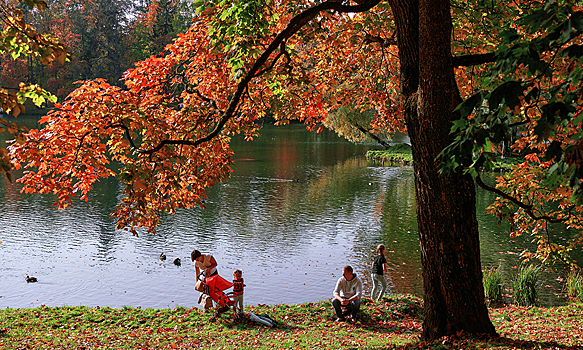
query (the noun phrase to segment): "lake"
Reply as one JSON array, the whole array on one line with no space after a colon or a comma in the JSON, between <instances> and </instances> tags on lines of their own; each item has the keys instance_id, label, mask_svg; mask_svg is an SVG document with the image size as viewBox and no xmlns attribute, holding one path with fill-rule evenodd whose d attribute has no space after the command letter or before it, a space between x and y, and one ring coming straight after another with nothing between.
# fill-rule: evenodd
<instances>
[{"instance_id":1,"label":"lake","mask_svg":"<svg viewBox=\"0 0 583 350\"><path fill-rule=\"evenodd\" d=\"M383 167L365 160L365 153L371 146L351 144L328 131L318 134L307 131L301 124L279 127L265 125L259 138L251 142L234 139L235 161L231 178L207 191L206 209L195 208L164 217L156 235L143 233L136 237L115 228L115 222L108 216L120 199L122 188L114 178L101 181L90 195L89 202L77 202L66 210L52 209L52 196L28 195L20 193L20 186L0 179L0 308L17 308L72 305L156 308L197 307L198 292L194 291L195 276L189 253L194 249L215 255L220 275L231 281L233 269L242 269L246 285L244 301L246 305L310 302L329 298L344 265L351 264L365 284L365 294L369 296L371 288L369 269L378 243L385 243L390 272L388 277L390 292L422 295L421 265L415 215L413 167ZM528 237L509 238L508 226L498 226L496 218L483 212L494 196L479 189L477 203L482 245L482 260L484 267L501 266L504 276L509 279L519 266L518 253L531 246ZM544 273L540 288L541 304L552 305L563 304L557 273ZM25 283L26 275L38 277L38 283ZM182 266L175 266L171 260L181 258ZM158 259L162 252L169 258L163 262ZM19 118L18 123L35 123Z\"/></svg>"}]
</instances>

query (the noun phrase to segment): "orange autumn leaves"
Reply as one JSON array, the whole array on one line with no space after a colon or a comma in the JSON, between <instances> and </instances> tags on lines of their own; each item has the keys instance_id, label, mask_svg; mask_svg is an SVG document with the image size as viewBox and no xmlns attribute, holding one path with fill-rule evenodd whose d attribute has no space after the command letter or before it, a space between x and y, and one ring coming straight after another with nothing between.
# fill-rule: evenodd
<instances>
[{"instance_id":1,"label":"orange autumn leaves","mask_svg":"<svg viewBox=\"0 0 583 350\"><path fill-rule=\"evenodd\" d=\"M166 48L165 55L153 56L139 63L124 75L125 88L114 87L103 80L86 81L40 121L46 126L40 130L31 130L24 145L12 144L11 155L17 167L23 167L23 191L30 193L47 193L56 195L56 207L64 208L71 204L72 197L77 196L84 200L96 181L115 175L124 183L123 196L113 215L120 227L136 234L139 227L154 231L162 213L174 213L177 209L201 205L205 189L229 177L232 152L229 146L230 135L244 133L249 140L258 135L256 121L272 111L280 120L299 118L314 128L318 126L329 110L345 103L365 106L366 98L374 102L363 88L370 85L376 88L384 71L358 79L364 72L343 72L344 63L325 52L350 41L353 47L346 47L343 55L348 54L363 37L356 35L333 43L331 48L312 46L304 33L281 46L280 52L273 53L260 74L250 79L232 117L223 117L238 86L238 78L232 75L227 52L219 45L210 45L208 20L201 15L187 33L182 34ZM280 15L278 24L270 27L273 32L256 41L256 50L260 50L289 22L290 15ZM346 102L330 94L339 83L345 85ZM332 17L322 26L351 25L347 17L336 23ZM251 57L243 65L247 70L255 62ZM347 59L363 59L372 55L363 51L362 56ZM369 65L383 63L377 60ZM217 131L217 137L208 137Z\"/></svg>"},{"instance_id":2,"label":"orange autumn leaves","mask_svg":"<svg viewBox=\"0 0 583 350\"><path fill-rule=\"evenodd\" d=\"M217 108L221 108L228 97L229 83L225 76L221 76L220 63L211 53L199 54L208 42L194 37L198 34L196 27L176 41L172 54L163 59L151 57L126 74L126 90L113 86L102 80L85 82L69 96L67 100L40 121L47 125L42 129L29 131L26 145L13 145L11 151L16 164L24 164L23 190L28 193L51 193L57 196L57 206L63 208L69 205L72 197L76 195L85 200L94 183L101 178L117 175L125 185L121 202L113 214L118 220L118 226L136 233L136 228L145 227L153 231L159 220L159 212L173 213L179 208L188 208L201 203L205 188L225 179L230 171L231 155L228 136L222 135L198 147L186 146L182 142L197 139L214 126L219 115ZM155 152L151 151L166 141L176 142L161 147ZM242 128L237 124L228 124L226 130ZM114 172L112 162L121 164L121 170ZM216 101L216 106L199 96ZM199 84L207 89L198 89Z\"/></svg>"}]
</instances>

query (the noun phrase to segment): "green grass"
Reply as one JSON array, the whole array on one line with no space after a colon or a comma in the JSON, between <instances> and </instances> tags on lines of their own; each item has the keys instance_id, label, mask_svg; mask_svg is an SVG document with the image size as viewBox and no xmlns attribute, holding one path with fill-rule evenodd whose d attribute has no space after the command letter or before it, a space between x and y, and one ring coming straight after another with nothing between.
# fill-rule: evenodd
<instances>
[{"instance_id":1,"label":"green grass","mask_svg":"<svg viewBox=\"0 0 583 350\"><path fill-rule=\"evenodd\" d=\"M420 298L404 295L385 296L379 303L368 299L363 300L361 321L357 323L336 323L332 307L328 301L291 305L286 304L250 306L245 308L245 313L267 314L280 323L276 328L270 328L253 323L247 318L240 321L234 320L230 311L211 321L213 313L206 313L197 308L154 309L95 307L43 307L24 309L0 309L0 349L239 349L467 349L577 349L583 346L583 304L572 304L567 306L551 308L510 306L489 310L491 319L501 338L484 338L460 334L430 342L420 342L423 306Z\"/></svg>"},{"instance_id":2,"label":"green grass","mask_svg":"<svg viewBox=\"0 0 583 350\"><path fill-rule=\"evenodd\" d=\"M152 309L96 307L42 307L26 309L0 309L0 349L25 348L38 349L86 348L97 349L107 348L122 349L196 348L255 349L309 348L336 349L351 347L363 347L373 349L382 349L388 346L408 344L417 341L421 327L422 301L415 297L402 295L387 297L380 302L374 302L368 299L363 300L361 321L357 323L336 323L332 307L328 301L295 305L249 306L245 308L245 313L267 314L281 324L276 328L268 328L252 322L248 317L242 320L233 319L231 310L212 321L212 313L205 313L199 308Z\"/></svg>"},{"instance_id":3,"label":"green grass","mask_svg":"<svg viewBox=\"0 0 583 350\"><path fill-rule=\"evenodd\" d=\"M540 268L530 265L526 266L521 266L513 283L513 294L515 303L520 306L532 306L536 305L538 296L537 290L536 288L539 282L540 272Z\"/></svg>"},{"instance_id":4,"label":"green grass","mask_svg":"<svg viewBox=\"0 0 583 350\"><path fill-rule=\"evenodd\" d=\"M371 150L367 151L366 156L367 159L384 164L395 165L412 165L413 160L411 146L406 144L397 144L385 150ZM507 157L497 159L497 161L493 163L491 171L509 171L513 165L521 164L525 161L525 157Z\"/></svg>"},{"instance_id":5,"label":"green grass","mask_svg":"<svg viewBox=\"0 0 583 350\"><path fill-rule=\"evenodd\" d=\"M484 291L486 299L494 300L498 301L502 299L503 292L504 288L503 283L503 279L499 268L489 268L484 271L483 276Z\"/></svg>"},{"instance_id":6,"label":"green grass","mask_svg":"<svg viewBox=\"0 0 583 350\"><path fill-rule=\"evenodd\" d=\"M366 155L367 159L383 163L396 164L411 165L413 160L411 146L404 144L397 144L392 146L386 150L371 150L367 151Z\"/></svg>"},{"instance_id":7,"label":"green grass","mask_svg":"<svg viewBox=\"0 0 583 350\"><path fill-rule=\"evenodd\" d=\"M582 302L583 300L583 276L580 271L570 271L567 276L565 282L565 287L567 296L572 299Z\"/></svg>"}]
</instances>

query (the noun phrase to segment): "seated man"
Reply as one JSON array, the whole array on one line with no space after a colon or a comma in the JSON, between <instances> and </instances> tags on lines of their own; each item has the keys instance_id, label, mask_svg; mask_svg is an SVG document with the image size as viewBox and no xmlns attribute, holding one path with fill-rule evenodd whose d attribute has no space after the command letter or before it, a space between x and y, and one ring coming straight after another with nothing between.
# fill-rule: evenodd
<instances>
[{"instance_id":1,"label":"seated man","mask_svg":"<svg viewBox=\"0 0 583 350\"><path fill-rule=\"evenodd\" d=\"M360 302L362 291L362 281L354 274L351 266L348 265L343 268L343 276L339 278L334 289L332 302L337 316L337 321L344 321L347 315L351 316L352 320L355 321L358 319L358 314L360 310ZM347 312L343 315L342 307L346 308Z\"/></svg>"}]
</instances>

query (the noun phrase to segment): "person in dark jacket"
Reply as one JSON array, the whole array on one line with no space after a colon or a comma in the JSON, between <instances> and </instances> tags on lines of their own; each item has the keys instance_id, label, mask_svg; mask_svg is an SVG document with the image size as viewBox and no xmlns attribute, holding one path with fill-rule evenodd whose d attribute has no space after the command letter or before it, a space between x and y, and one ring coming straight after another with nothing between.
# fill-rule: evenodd
<instances>
[{"instance_id":1,"label":"person in dark jacket","mask_svg":"<svg viewBox=\"0 0 583 350\"><path fill-rule=\"evenodd\" d=\"M373 283L373 287L371 295L371 299L379 301L381 300L387 288L387 283L384 274L384 272L388 273L385 256L385 247L383 244L379 244L376 249L377 253L376 257L374 259L371 274L371 279Z\"/></svg>"}]
</instances>

